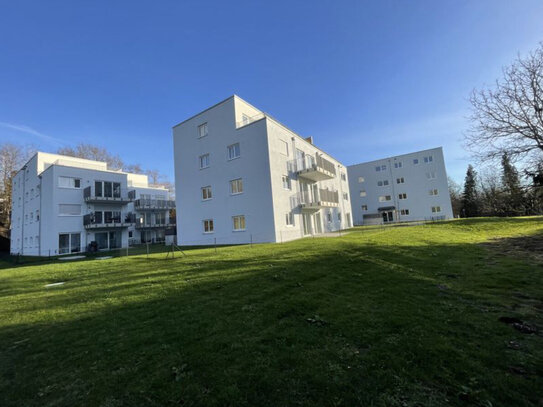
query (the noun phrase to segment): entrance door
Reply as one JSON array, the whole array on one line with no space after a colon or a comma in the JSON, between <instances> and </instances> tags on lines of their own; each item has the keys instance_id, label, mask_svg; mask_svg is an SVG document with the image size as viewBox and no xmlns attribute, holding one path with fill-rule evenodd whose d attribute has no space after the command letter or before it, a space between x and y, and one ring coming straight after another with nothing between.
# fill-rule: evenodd
<instances>
[{"instance_id":1,"label":"entrance door","mask_svg":"<svg viewBox=\"0 0 543 407\"><path fill-rule=\"evenodd\" d=\"M308 235L312 233L311 216L311 214L306 214L305 212L302 216L303 224L303 233L304 235Z\"/></svg>"},{"instance_id":2,"label":"entrance door","mask_svg":"<svg viewBox=\"0 0 543 407\"><path fill-rule=\"evenodd\" d=\"M384 223L393 222L394 220L393 211L385 211L387 212L382 212L383 221Z\"/></svg>"},{"instance_id":3,"label":"entrance door","mask_svg":"<svg viewBox=\"0 0 543 407\"><path fill-rule=\"evenodd\" d=\"M320 212L317 212L314 217L315 217L314 222L315 220L315 227L316 233L322 233L322 225L321 216Z\"/></svg>"}]
</instances>

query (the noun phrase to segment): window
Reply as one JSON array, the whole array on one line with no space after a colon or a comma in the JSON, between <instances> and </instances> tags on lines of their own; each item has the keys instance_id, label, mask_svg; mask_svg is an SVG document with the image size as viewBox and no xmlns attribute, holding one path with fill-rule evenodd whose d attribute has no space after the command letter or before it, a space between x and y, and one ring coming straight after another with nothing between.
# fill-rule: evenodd
<instances>
[{"instance_id":1,"label":"window","mask_svg":"<svg viewBox=\"0 0 543 407\"><path fill-rule=\"evenodd\" d=\"M424 157L424 162L427 163L433 162L433 156L426 156L428 157Z\"/></svg>"},{"instance_id":2,"label":"window","mask_svg":"<svg viewBox=\"0 0 543 407\"><path fill-rule=\"evenodd\" d=\"M80 188L80 179L69 177L58 176L58 186L62 188Z\"/></svg>"},{"instance_id":3,"label":"window","mask_svg":"<svg viewBox=\"0 0 543 407\"><path fill-rule=\"evenodd\" d=\"M294 226L294 217L292 212L288 212L290 213L286 213L285 219L286 221L286 225L289 226Z\"/></svg>"},{"instance_id":4,"label":"window","mask_svg":"<svg viewBox=\"0 0 543 407\"><path fill-rule=\"evenodd\" d=\"M214 232L214 228L213 221L212 219L208 219L203 221L203 225L204 233L212 233Z\"/></svg>"},{"instance_id":5,"label":"window","mask_svg":"<svg viewBox=\"0 0 543 407\"><path fill-rule=\"evenodd\" d=\"M434 179L436 178L436 174L433 170L432 172L427 172L426 175L427 179L432 180L430 179Z\"/></svg>"},{"instance_id":6,"label":"window","mask_svg":"<svg viewBox=\"0 0 543 407\"><path fill-rule=\"evenodd\" d=\"M59 215L68 216L82 215L81 214L81 205L79 204L59 204Z\"/></svg>"},{"instance_id":7,"label":"window","mask_svg":"<svg viewBox=\"0 0 543 407\"><path fill-rule=\"evenodd\" d=\"M419 159L417 158L415 159L413 159L413 164L415 165L419 164Z\"/></svg>"},{"instance_id":8,"label":"window","mask_svg":"<svg viewBox=\"0 0 543 407\"><path fill-rule=\"evenodd\" d=\"M232 217L233 223L233 230L236 231L241 231L245 230L245 216L243 215L237 215L239 216L234 216Z\"/></svg>"},{"instance_id":9,"label":"window","mask_svg":"<svg viewBox=\"0 0 543 407\"><path fill-rule=\"evenodd\" d=\"M327 220L330 224L332 221L332 216L331 212L328 212L327 215Z\"/></svg>"},{"instance_id":10,"label":"window","mask_svg":"<svg viewBox=\"0 0 543 407\"><path fill-rule=\"evenodd\" d=\"M133 237L133 231L129 231L128 233L128 237L131 238Z\"/></svg>"},{"instance_id":11,"label":"window","mask_svg":"<svg viewBox=\"0 0 543 407\"><path fill-rule=\"evenodd\" d=\"M409 215L409 209L401 209L400 214L403 215Z\"/></svg>"},{"instance_id":12,"label":"window","mask_svg":"<svg viewBox=\"0 0 543 407\"><path fill-rule=\"evenodd\" d=\"M405 193L400 193L398 196L398 197L400 200L404 200L407 199L407 194Z\"/></svg>"},{"instance_id":13,"label":"window","mask_svg":"<svg viewBox=\"0 0 543 407\"><path fill-rule=\"evenodd\" d=\"M405 181L404 177L399 177L401 178L397 178L397 184L401 184L405 183Z\"/></svg>"},{"instance_id":14,"label":"window","mask_svg":"<svg viewBox=\"0 0 543 407\"><path fill-rule=\"evenodd\" d=\"M363 211L367 211L368 210L368 206L367 205L363 205L361 206L362 210Z\"/></svg>"},{"instance_id":15,"label":"window","mask_svg":"<svg viewBox=\"0 0 543 407\"><path fill-rule=\"evenodd\" d=\"M434 206L431 208L432 212L433 213L437 213L441 212L441 210L440 206Z\"/></svg>"},{"instance_id":16,"label":"window","mask_svg":"<svg viewBox=\"0 0 543 407\"><path fill-rule=\"evenodd\" d=\"M228 156L228 160L232 160L240 157L240 145L241 144L237 143L227 147Z\"/></svg>"},{"instance_id":17,"label":"window","mask_svg":"<svg viewBox=\"0 0 543 407\"><path fill-rule=\"evenodd\" d=\"M390 195L387 195L383 196L379 196L379 202L383 202L392 200Z\"/></svg>"},{"instance_id":18,"label":"window","mask_svg":"<svg viewBox=\"0 0 543 407\"><path fill-rule=\"evenodd\" d=\"M365 178L363 177L358 177L358 183L362 183L365 182Z\"/></svg>"},{"instance_id":19,"label":"window","mask_svg":"<svg viewBox=\"0 0 543 407\"><path fill-rule=\"evenodd\" d=\"M200 169L208 168L210 164L210 157L209 153L207 154L201 155L199 158L199 165Z\"/></svg>"},{"instance_id":20,"label":"window","mask_svg":"<svg viewBox=\"0 0 543 407\"><path fill-rule=\"evenodd\" d=\"M346 174L345 173L341 173L341 179L344 181L346 181Z\"/></svg>"},{"instance_id":21,"label":"window","mask_svg":"<svg viewBox=\"0 0 543 407\"><path fill-rule=\"evenodd\" d=\"M211 186L201 187L202 195L202 200L208 200L212 198L212 193Z\"/></svg>"},{"instance_id":22,"label":"window","mask_svg":"<svg viewBox=\"0 0 543 407\"><path fill-rule=\"evenodd\" d=\"M429 191L429 195L434 196L438 195L438 189L430 189Z\"/></svg>"},{"instance_id":23,"label":"window","mask_svg":"<svg viewBox=\"0 0 543 407\"><path fill-rule=\"evenodd\" d=\"M378 181L377 184L379 186L385 186L389 185L389 181L387 180L381 180L383 181Z\"/></svg>"},{"instance_id":24,"label":"window","mask_svg":"<svg viewBox=\"0 0 543 407\"><path fill-rule=\"evenodd\" d=\"M204 123L198 126L198 137L200 138L204 137L208 135L208 128L207 123Z\"/></svg>"},{"instance_id":25,"label":"window","mask_svg":"<svg viewBox=\"0 0 543 407\"><path fill-rule=\"evenodd\" d=\"M348 200L349 198L348 197L348 193L343 193L343 198L344 200Z\"/></svg>"},{"instance_id":26,"label":"window","mask_svg":"<svg viewBox=\"0 0 543 407\"><path fill-rule=\"evenodd\" d=\"M99 181L95 181L95 197L117 198L121 198L121 184L117 182Z\"/></svg>"},{"instance_id":27,"label":"window","mask_svg":"<svg viewBox=\"0 0 543 407\"><path fill-rule=\"evenodd\" d=\"M386 165L379 165L381 166L377 166L376 165L375 170L378 172L386 170Z\"/></svg>"},{"instance_id":28,"label":"window","mask_svg":"<svg viewBox=\"0 0 543 407\"><path fill-rule=\"evenodd\" d=\"M365 190L361 190L360 193L360 197L366 197L367 194Z\"/></svg>"},{"instance_id":29,"label":"window","mask_svg":"<svg viewBox=\"0 0 543 407\"><path fill-rule=\"evenodd\" d=\"M283 188L289 190L291 189L291 182L290 178L286 175L284 175L283 174L282 179Z\"/></svg>"},{"instance_id":30,"label":"window","mask_svg":"<svg viewBox=\"0 0 543 407\"><path fill-rule=\"evenodd\" d=\"M289 152L288 143L282 140L280 140L280 146L281 146L280 150L281 154L288 156L289 156Z\"/></svg>"},{"instance_id":31,"label":"window","mask_svg":"<svg viewBox=\"0 0 543 407\"><path fill-rule=\"evenodd\" d=\"M401 161L399 162L395 162L394 165L395 168L402 168L403 164Z\"/></svg>"},{"instance_id":32,"label":"window","mask_svg":"<svg viewBox=\"0 0 543 407\"><path fill-rule=\"evenodd\" d=\"M81 251L81 244L80 233L64 233L59 235L59 254L76 253Z\"/></svg>"},{"instance_id":33,"label":"window","mask_svg":"<svg viewBox=\"0 0 543 407\"><path fill-rule=\"evenodd\" d=\"M231 195L239 194L243 192L243 185L241 177L240 179L231 180L230 183L230 191Z\"/></svg>"}]
</instances>

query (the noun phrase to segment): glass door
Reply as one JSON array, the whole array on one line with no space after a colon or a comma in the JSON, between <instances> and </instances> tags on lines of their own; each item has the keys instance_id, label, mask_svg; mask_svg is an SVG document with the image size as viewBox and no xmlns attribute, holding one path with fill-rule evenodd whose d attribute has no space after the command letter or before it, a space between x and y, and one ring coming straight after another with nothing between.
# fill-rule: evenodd
<instances>
[{"instance_id":1,"label":"glass door","mask_svg":"<svg viewBox=\"0 0 543 407\"><path fill-rule=\"evenodd\" d=\"M322 233L322 227L321 216L320 212L317 212L315 215L315 227L316 233Z\"/></svg>"}]
</instances>

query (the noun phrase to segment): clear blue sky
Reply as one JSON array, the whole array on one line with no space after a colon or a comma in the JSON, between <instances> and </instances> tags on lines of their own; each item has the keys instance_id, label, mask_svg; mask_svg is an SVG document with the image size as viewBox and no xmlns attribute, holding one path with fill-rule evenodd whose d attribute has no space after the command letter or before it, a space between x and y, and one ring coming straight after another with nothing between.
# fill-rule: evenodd
<instances>
[{"instance_id":1,"label":"clear blue sky","mask_svg":"<svg viewBox=\"0 0 543 407\"><path fill-rule=\"evenodd\" d=\"M313 136L316 144L347 165L440 145L444 147L449 176L461 181L470 156L461 147L462 133L466 126L467 98L472 89L492 82L519 52L527 52L543 39L543 2L526 0L452 1L215 1L44 1L0 1L0 140L34 144L45 152L81 142L103 145L126 161L157 169L173 177L171 126L235 93L304 136Z\"/></svg>"}]
</instances>

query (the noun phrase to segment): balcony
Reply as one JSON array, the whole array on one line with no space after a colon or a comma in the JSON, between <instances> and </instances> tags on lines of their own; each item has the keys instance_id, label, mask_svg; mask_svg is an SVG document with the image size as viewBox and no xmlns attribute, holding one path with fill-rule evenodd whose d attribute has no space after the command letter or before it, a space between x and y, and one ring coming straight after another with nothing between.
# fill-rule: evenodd
<instances>
[{"instance_id":1,"label":"balcony","mask_svg":"<svg viewBox=\"0 0 543 407\"><path fill-rule=\"evenodd\" d=\"M312 191L306 191L300 192L291 197L291 204L292 208L299 207L303 210L311 210L315 211L322 208L333 207L339 207L339 195L338 191L323 189L315 189Z\"/></svg>"},{"instance_id":2,"label":"balcony","mask_svg":"<svg viewBox=\"0 0 543 407\"><path fill-rule=\"evenodd\" d=\"M96 212L90 214L84 215L83 220L84 225L85 229L106 229L115 228L113 229L124 228L134 226L136 222L136 218L135 214L129 213L122 215L118 214L108 215L102 216L102 212Z\"/></svg>"},{"instance_id":3,"label":"balcony","mask_svg":"<svg viewBox=\"0 0 543 407\"><path fill-rule=\"evenodd\" d=\"M134 206L135 210L140 211L160 211L174 209L175 207L175 201L171 200L165 200L161 199L157 200L153 199L138 199L134 201Z\"/></svg>"},{"instance_id":4,"label":"balcony","mask_svg":"<svg viewBox=\"0 0 543 407\"><path fill-rule=\"evenodd\" d=\"M127 195L122 194L120 190L114 189L111 191L104 191L100 194L95 194L90 185L83 190L84 198L85 202L89 203L108 204L112 204L123 205L127 204L133 200L134 191L129 191Z\"/></svg>"},{"instance_id":5,"label":"balcony","mask_svg":"<svg viewBox=\"0 0 543 407\"><path fill-rule=\"evenodd\" d=\"M298 158L290 162L289 165L290 170L298 175L298 177L302 177L311 181L316 182L335 178L336 174L336 169L334 164L326 159L319 155L314 156L310 155L305 155L301 158Z\"/></svg>"}]
</instances>

